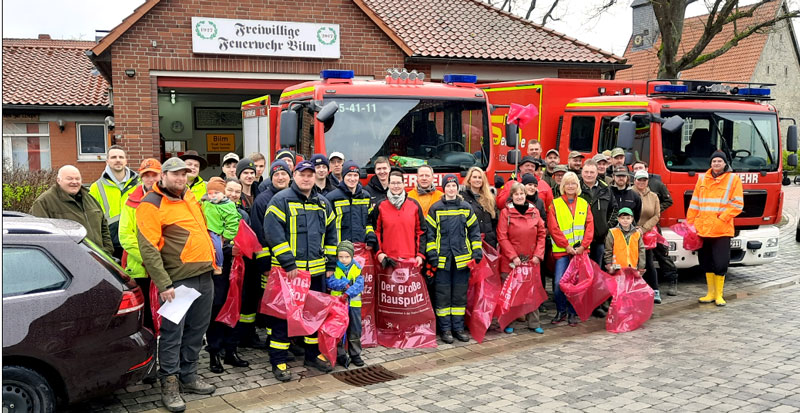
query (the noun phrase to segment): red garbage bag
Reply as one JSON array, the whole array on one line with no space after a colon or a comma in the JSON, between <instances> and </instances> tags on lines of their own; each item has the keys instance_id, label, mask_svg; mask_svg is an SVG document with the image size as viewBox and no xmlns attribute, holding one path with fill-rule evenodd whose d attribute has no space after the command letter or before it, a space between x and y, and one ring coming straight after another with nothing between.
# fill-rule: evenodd
<instances>
[{"instance_id":1,"label":"red garbage bag","mask_svg":"<svg viewBox=\"0 0 800 413\"><path fill-rule=\"evenodd\" d=\"M244 257L251 258L256 253L262 250L262 247L256 235L246 222L244 220L240 220L238 232L233 241L239 251Z\"/></svg>"},{"instance_id":2,"label":"red garbage bag","mask_svg":"<svg viewBox=\"0 0 800 413\"><path fill-rule=\"evenodd\" d=\"M229 287L225 302L214 321L220 322L225 324L232 328L236 325L239 320L241 307L242 289L245 269L245 265L242 256L233 256L229 277Z\"/></svg>"},{"instance_id":3,"label":"red garbage bag","mask_svg":"<svg viewBox=\"0 0 800 413\"><path fill-rule=\"evenodd\" d=\"M668 246L668 244L666 240L661 233L657 232L659 231L655 227L643 235L643 242L647 250L654 249L659 244L663 245Z\"/></svg>"},{"instance_id":4,"label":"red garbage bag","mask_svg":"<svg viewBox=\"0 0 800 413\"><path fill-rule=\"evenodd\" d=\"M420 269L416 265L415 260L397 260L397 266L378 270L378 299L376 309L377 340L379 345L396 348L419 348L436 347L435 318L425 281L420 274Z\"/></svg>"},{"instance_id":5,"label":"red garbage bag","mask_svg":"<svg viewBox=\"0 0 800 413\"><path fill-rule=\"evenodd\" d=\"M499 255L496 250L484 242L483 247L483 259L471 272L467 294L467 303L465 317L465 322L472 336L480 343L484 340L486 332L491 324L496 305L499 299L502 285L498 270Z\"/></svg>"},{"instance_id":6,"label":"red garbage bag","mask_svg":"<svg viewBox=\"0 0 800 413\"><path fill-rule=\"evenodd\" d=\"M159 336L161 321L161 316L158 312L160 305L160 299L158 287L151 279L151 283L149 291L150 299L150 305L154 328L154 336L157 337Z\"/></svg>"},{"instance_id":7,"label":"red garbage bag","mask_svg":"<svg viewBox=\"0 0 800 413\"><path fill-rule=\"evenodd\" d=\"M601 270L597 263L590 259L587 253L583 253L574 256L561 279L559 285L561 289L575 310L577 314L582 321L588 320L593 310L605 301L612 295L605 281L608 274Z\"/></svg>"},{"instance_id":8,"label":"red garbage bag","mask_svg":"<svg viewBox=\"0 0 800 413\"><path fill-rule=\"evenodd\" d=\"M498 303L495 311L495 315L498 319L500 327L504 329L516 319L534 311L548 298L541 282L540 271L540 265L529 262L525 262L511 270L503 285Z\"/></svg>"},{"instance_id":9,"label":"red garbage bag","mask_svg":"<svg viewBox=\"0 0 800 413\"><path fill-rule=\"evenodd\" d=\"M619 333L633 331L650 319L654 308L654 292L643 279L635 268L624 268L618 274L607 278L609 287L614 293L606 321L606 328L608 332Z\"/></svg>"},{"instance_id":10,"label":"red garbage bag","mask_svg":"<svg viewBox=\"0 0 800 413\"><path fill-rule=\"evenodd\" d=\"M349 321L348 304L344 299L332 298L330 305L330 310L325 320L318 331L319 348L321 353L329 360L332 366L336 366L337 354L337 347L346 333Z\"/></svg>"},{"instance_id":11,"label":"red garbage bag","mask_svg":"<svg viewBox=\"0 0 800 413\"><path fill-rule=\"evenodd\" d=\"M683 248L690 251L694 251L698 250L702 247L703 241L698 235L694 226L685 222L680 222L670 227L675 233L683 237Z\"/></svg>"},{"instance_id":12,"label":"red garbage bag","mask_svg":"<svg viewBox=\"0 0 800 413\"><path fill-rule=\"evenodd\" d=\"M515 103L511 103L508 115L508 122L517 124L521 128L525 126L537 116L538 116L538 110L533 104L529 104L525 106L520 105Z\"/></svg>"},{"instance_id":13,"label":"red garbage bag","mask_svg":"<svg viewBox=\"0 0 800 413\"><path fill-rule=\"evenodd\" d=\"M354 243L355 250L354 259L361 267L361 274L364 280L364 288L361 295L362 305L361 309L362 319L362 330L361 343L364 348L377 346L377 333L375 323L375 292L376 270L375 261L373 257L372 251L366 249L365 243Z\"/></svg>"},{"instance_id":14,"label":"red garbage bag","mask_svg":"<svg viewBox=\"0 0 800 413\"><path fill-rule=\"evenodd\" d=\"M299 271L296 277L290 283L285 271L280 267L273 267L270 273L259 311L264 314L287 320L288 336L303 336L312 334L318 330L328 313L330 301L321 296L326 294L310 294L309 290L311 277L309 271Z\"/></svg>"}]
</instances>

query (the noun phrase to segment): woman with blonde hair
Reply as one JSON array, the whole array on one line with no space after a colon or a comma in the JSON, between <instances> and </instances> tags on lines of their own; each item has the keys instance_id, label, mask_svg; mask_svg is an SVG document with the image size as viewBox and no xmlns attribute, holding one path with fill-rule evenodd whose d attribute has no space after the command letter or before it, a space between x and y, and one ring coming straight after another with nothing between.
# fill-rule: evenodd
<instances>
[{"instance_id":1,"label":"woman with blonde hair","mask_svg":"<svg viewBox=\"0 0 800 413\"><path fill-rule=\"evenodd\" d=\"M499 214L495 205L495 197L491 192L488 180L484 171L478 167L471 167L468 171L462 183L461 196L471 207L478 219L480 231L486 242L493 247L497 248L497 238L496 233L497 221Z\"/></svg>"},{"instance_id":2,"label":"woman with blonde hair","mask_svg":"<svg viewBox=\"0 0 800 413\"><path fill-rule=\"evenodd\" d=\"M558 324L567 319L570 326L577 326L578 319L575 311L560 288L559 283L573 256L584 253L588 250L593 238L594 227L590 204L580 197L581 191L580 182L575 172L567 172L561 180L560 187L561 196L555 199L548 210L547 227L551 237L553 258L555 262L555 270L553 288L557 312L550 324Z\"/></svg>"}]
</instances>

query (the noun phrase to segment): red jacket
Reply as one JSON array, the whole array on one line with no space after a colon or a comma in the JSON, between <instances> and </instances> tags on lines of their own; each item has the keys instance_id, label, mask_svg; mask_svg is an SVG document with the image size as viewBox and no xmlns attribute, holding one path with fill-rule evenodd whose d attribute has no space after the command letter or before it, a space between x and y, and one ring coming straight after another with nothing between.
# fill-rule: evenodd
<instances>
[{"instance_id":1,"label":"red jacket","mask_svg":"<svg viewBox=\"0 0 800 413\"><path fill-rule=\"evenodd\" d=\"M554 207L551 203L551 207L548 208L548 216L547 221L548 231L554 243L560 247L566 248L568 243L566 238L561 230L557 221ZM582 240L581 245L588 251L593 238L594 230L593 217L591 211L591 206L588 207L584 232L584 236ZM566 195L562 195L574 217L577 202L573 201L571 203L567 201ZM564 252L553 252L553 258L558 259L568 254Z\"/></svg>"},{"instance_id":2,"label":"red jacket","mask_svg":"<svg viewBox=\"0 0 800 413\"><path fill-rule=\"evenodd\" d=\"M524 255L531 259L535 256L544 262L545 242L546 234L544 222L537 208L528 202L528 209L523 216L510 202L506 207L501 210L498 222L497 234L500 256L500 271L508 274L511 270L509 264L520 255Z\"/></svg>"},{"instance_id":3,"label":"red jacket","mask_svg":"<svg viewBox=\"0 0 800 413\"><path fill-rule=\"evenodd\" d=\"M425 219L420 204L415 200L407 196L399 211L387 198L381 201L373 208L372 219L379 245L379 249L376 254L384 253L393 259L409 259L418 256L424 259L426 246L424 226Z\"/></svg>"},{"instance_id":4,"label":"red jacket","mask_svg":"<svg viewBox=\"0 0 800 413\"><path fill-rule=\"evenodd\" d=\"M553 200L553 194L552 189L549 184L542 179L539 179L537 186L539 198L544 202L545 210L549 210ZM503 210L509 200L509 195L512 184L511 185L512 180L505 184L496 197L496 202L498 209Z\"/></svg>"}]
</instances>

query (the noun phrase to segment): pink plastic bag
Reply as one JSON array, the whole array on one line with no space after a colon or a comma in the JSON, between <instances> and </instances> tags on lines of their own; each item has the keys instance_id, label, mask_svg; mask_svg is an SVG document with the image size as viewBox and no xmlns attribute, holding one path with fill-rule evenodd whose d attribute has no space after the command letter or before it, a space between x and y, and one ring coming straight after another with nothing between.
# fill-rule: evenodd
<instances>
[{"instance_id":1,"label":"pink plastic bag","mask_svg":"<svg viewBox=\"0 0 800 413\"><path fill-rule=\"evenodd\" d=\"M465 318L465 322L472 336L480 343L484 340L486 332L491 324L496 305L499 299L502 285L497 266L499 259L498 252L484 241L483 246L483 259L476 267L471 270L467 295L467 304Z\"/></svg>"},{"instance_id":2,"label":"pink plastic bag","mask_svg":"<svg viewBox=\"0 0 800 413\"><path fill-rule=\"evenodd\" d=\"M242 290L244 276L245 266L242 256L233 256L229 279L229 288L225 302L214 321L220 322L225 324L232 328L236 325L240 317ZM213 275L216 277L221 275Z\"/></svg>"},{"instance_id":3,"label":"pink plastic bag","mask_svg":"<svg viewBox=\"0 0 800 413\"><path fill-rule=\"evenodd\" d=\"M624 268L616 275L607 277L607 282L614 293L606 321L606 328L608 332L619 333L634 331L651 318L654 307L654 292L643 279L635 268Z\"/></svg>"},{"instance_id":4,"label":"pink plastic bag","mask_svg":"<svg viewBox=\"0 0 800 413\"><path fill-rule=\"evenodd\" d=\"M375 261L373 257L372 251L367 250L365 243L354 243L355 251L354 259L361 267L361 274L364 279L364 288L361 297L362 305L361 309L362 319L362 334L361 339L362 347L366 348L377 346L377 333L375 323L375 290L376 272Z\"/></svg>"},{"instance_id":5,"label":"pink plastic bag","mask_svg":"<svg viewBox=\"0 0 800 413\"><path fill-rule=\"evenodd\" d=\"M538 115L538 110L533 104L529 104L525 106L520 105L515 103L511 103L508 115L508 122L511 123L517 124L520 128L524 127Z\"/></svg>"},{"instance_id":6,"label":"pink plastic bag","mask_svg":"<svg viewBox=\"0 0 800 413\"><path fill-rule=\"evenodd\" d=\"M330 310L325 320L318 331L319 348L321 353L330 361L332 366L336 366L337 354L337 347L346 333L349 321L348 306L344 299L333 298L330 303Z\"/></svg>"},{"instance_id":7,"label":"pink plastic bag","mask_svg":"<svg viewBox=\"0 0 800 413\"><path fill-rule=\"evenodd\" d=\"M420 270L416 265L415 260L398 260L396 267L388 267L379 271L378 282L376 314L377 339L379 345L396 348L419 348L436 347L435 318L427 290L426 283L420 274Z\"/></svg>"},{"instance_id":8,"label":"pink plastic bag","mask_svg":"<svg viewBox=\"0 0 800 413\"><path fill-rule=\"evenodd\" d=\"M150 293L150 305L154 328L154 336L158 338L161 324L161 316L158 312L160 305L160 299L158 287L151 279L151 283L149 291Z\"/></svg>"},{"instance_id":9,"label":"pink plastic bag","mask_svg":"<svg viewBox=\"0 0 800 413\"><path fill-rule=\"evenodd\" d=\"M560 288L574 308L577 314L582 321L588 320L593 310L605 301L612 295L605 281L608 274L601 270L597 263L590 259L587 253L583 253L574 256L561 279L559 285Z\"/></svg>"},{"instance_id":10,"label":"pink plastic bag","mask_svg":"<svg viewBox=\"0 0 800 413\"><path fill-rule=\"evenodd\" d=\"M273 267L270 273L260 308L261 313L287 320L288 332L289 337L310 335L317 331L324 321L329 310L330 300L325 298L326 294L313 291L309 291L311 277L309 271L299 271L296 277L290 283L285 271L279 267Z\"/></svg>"},{"instance_id":11,"label":"pink plastic bag","mask_svg":"<svg viewBox=\"0 0 800 413\"><path fill-rule=\"evenodd\" d=\"M498 303L495 309L495 315L501 328L505 328L516 319L536 310L547 299L547 295L541 283L540 270L540 265L535 265L530 262L525 262L513 269L506 279L503 285Z\"/></svg>"},{"instance_id":12,"label":"pink plastic bag","mask_svg":"<svg viewBox=\"0 0 800 413\"><path fill-rule=\"evenodd\" d=\"M262 248L255 233L244 220L240 220L239 227L237 234L234 238L233 242L237 247L239 251L244 257L251 258L255 253L259 252Z\"/></svg>"},{"instance_id":13,"label":"pink plastic bag","mask_svg":"<svg viewBox=\"0 0 800 413\"><path fill-rule=\"evenodd\" d=\"M683 237L683 248L690 251L694 251L698 250L702 247L703 241L698 235L696 230L694 226L685 222L681 222L670 227L675 233Z\"/></svg>"},{"instance_id":14,"label":"pink plastic bag","mask_svg":"<svg viewBox=\"0 0 800 413\"><path fill-rule=\"evenodd\" d=\"M661 244L667 246L669 246L665 238L658 232L657 228L654 228L649 231L643 235L643 242L647 250L656 248L657 244Z\"/></svg>"}]
</instances>

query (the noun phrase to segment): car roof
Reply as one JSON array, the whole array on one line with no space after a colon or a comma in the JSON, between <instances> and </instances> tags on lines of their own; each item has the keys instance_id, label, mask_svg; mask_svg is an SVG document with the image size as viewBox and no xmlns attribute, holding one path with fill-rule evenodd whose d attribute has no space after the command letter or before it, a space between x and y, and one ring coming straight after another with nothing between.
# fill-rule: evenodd
<instances>
[{"instance_id":1,"label":"car roof","mask_svg":"<svg viewBox=\"0 0 800 413\"><path fill-rule=\"evenodd\" d=\"M35 217L25 214L9 214L4 211L3 218L3 236L10 235L52 235L68 237L77 243L81 241L86 237L87 233L86 229L80 224L74 221L61 219L41 218Z\"/></svg>"}]
</instances>

